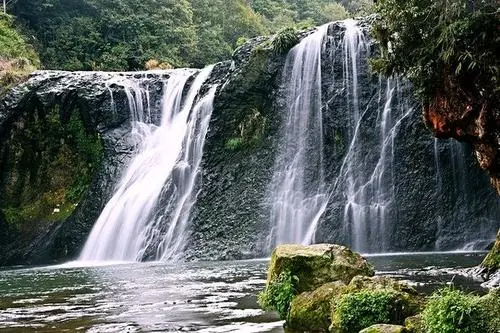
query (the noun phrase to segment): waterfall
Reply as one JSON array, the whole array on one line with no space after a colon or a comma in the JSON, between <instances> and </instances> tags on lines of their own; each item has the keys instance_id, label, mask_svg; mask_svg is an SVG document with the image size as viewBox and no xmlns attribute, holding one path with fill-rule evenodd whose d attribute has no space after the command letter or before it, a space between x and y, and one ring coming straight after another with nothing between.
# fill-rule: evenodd
<instances>
[{"instance_id":1,"label":"waterfall","mask_svg":"<svg viewBox=\"0 0 500 333\"><path fill-rule=\"evenodd\" d=\"M206 131L212 110L212 104L215 88L210 89L208 95L194 104L203 84L209 76L213 67L209 67L198 73L185 98L183 94L189 80L193 75L191 71L183 70L174 70L164 85L161 120L159 127L151 123L151 113L149 109L149 93L133 80L120 78L111 80L110 84L114 83L123 86L128 98L132 123L132 139L138 143L138 149L121 178L112 197L106 205L94 226L88 238L80 257L81 261L100 261L104 260L131 261L143 259L147 249L157 247L153 259L170 258L181 249L190 210L194 197L194 185L200 162ZM165 193L165 188L169 188L169 214L157 214L157 207L160 200ZM167 235L159 233L160 226L168 225L169 230Z\"/></svg>"},{"instance_id":2,"label":"waterfall","mask_svg":"<svg viewBox=\"0 0 500 333\"><path fill-rule=\"evenodd\" d=\"M307 244L313 241L317 223L326 208L327 196L324 175L322 105L321 76L321 56L329 25L324 25L303 40L289 52L284 69L283 80L287 86L285 93L286 107L285 113L286 117L282 132L283 142L275 163L275 167L271 190L271 219L273 226L270 242L271 246L283 243L298 243Z\"/></svg>"},{"instance_id":3,"label":"waterfall","mask_svg":"<svg viewBox=\"0 0 500 333\"><path fill-rule=\"evenodd\" d=\"M398 79L379 80L378 112L375 119L368 112L369 106L361 115L360 111L358 91L359 80L358 76L362 66L366 72L366 60L369 55L370 46L363 29L353 20L344 21L345 30L343 42L344 73L344 80L347 92L349 117L351 125L349 149L345 157L340 176L346 202L344 208L344 230L348 237L350 245L356 250L365 252L386 251L390 242L388 238L388 211L394 202L394 158L395 138L399 125L413 110L400 102L402 98L397 96L403 88ZM375 141L375 145L368 140L371 136Z\"/></svg>"}]
</instances>

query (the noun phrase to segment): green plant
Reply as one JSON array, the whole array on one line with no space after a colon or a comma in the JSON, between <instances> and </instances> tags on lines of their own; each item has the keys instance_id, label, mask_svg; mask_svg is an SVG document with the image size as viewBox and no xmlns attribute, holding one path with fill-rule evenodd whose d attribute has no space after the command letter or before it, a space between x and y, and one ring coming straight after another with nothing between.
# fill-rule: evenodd
<instances>
[{"instance_id":1,"label":"green plant","mask_svg":"<svg viewBox=\"0 0 500 333\"><path fill-rule=\"evenodd\" d=\"M237 150L241 149L243 145L243 139L241 138L231 138L226 142L225 147L226 149L234 151Z\"/></svg>"},{"instance_id":2,"label":"green plant","mask_svg":"<svg viewBox=\"0 0 500 333\"><path fill-rule=\"evenodd\" d=\"M375 324L386 323L401 324L404 320L404 307L400 296L397 292L390 290L366 290L358 292L347 294L341 297L335 308L332 320L334 325L340 332L347 333L356 333L365 328Z\"/></svg>"},{"instance_id":3,"label":"green plant","mask_svg":"<svg viewBox=\"0 0 500 333\"><path fill-rule=\"evenodd\" d=\"M431 297L423 313L423 317L427 333L472 333L487 332L487 322L486 317L479 303L479 297L466 294L464 292L450 288L445 288L434 293Z\"/></svg>"},{"instance_id":4,"label":"green plant","mask_svg":"<svg viewBox=\"0 0 500 333\"><path fill-rule=\"evenodd\" d=\"M290 305L297 293L296 285L298 284L298 280L297 276L291 274L290 270L286 270L281 273L275 282L271 283L259 294L258 299L259 304L263 309L271 311L277 311L281 319L287 319L289 313Z\"/></svg>"},{"instance_id":5,"label":"green plant","mask_svg":"<svg viewBox=\"0 0 500 333\"><path fill-rule=\"evenodd\" d=\"M298 43L300 39L297 34L297 31L293 28L288 27L281 30L276 34L272 40L272 49L275 54L282 54L287 52L294 46Z\"/></svg>"}]
</instances>

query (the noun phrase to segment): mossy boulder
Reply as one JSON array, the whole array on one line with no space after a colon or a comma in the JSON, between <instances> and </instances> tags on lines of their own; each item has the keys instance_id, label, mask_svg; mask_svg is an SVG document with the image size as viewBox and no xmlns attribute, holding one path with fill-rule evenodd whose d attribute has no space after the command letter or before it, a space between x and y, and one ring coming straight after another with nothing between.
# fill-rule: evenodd
<instances>
[{"instance_id":1,"label":"mossy boulder","mask_svg":"<svg viewBox=\"0 0 500 333\"><path fill-rule=\"evenodd\" d=\"M421 314L417 315L406 318L404 324L407 329L409 333L425 333L425 324L421 315L419 315Z\"/></svg>"},{"instance_id":2,"label":"mossy boulder","mask_svg":"<svg viewBox=\"0 0 500 333\"><path fill-rule=\"evenodd\" d=\"M483 312L485 318L487 322L487 333L496 333L500 332L500 289L493 289L486 295L481 297L478 302L479 306Z\"/></svg>"},{"instance_id":3,"label":"mossy boulder","mask_svg":"<svg viewBox=\"0 0 500 333\"><path fill-rule=\"evenodd\" d=\"M294 298L291 304L287 326L292 329L306 331L316 331L323 332L328 331L331 321L331 309L335 303L347 290L347 285L340 281L326 283L322 286L311 292L304 292Z\"/></svg>"},{"instance_id":4,"label":"mossy boulder","mask_svg":"<svg viewBox=\"0 0 500 333\"><path fill-rule=\"evenodd\" d=\"M415 296L415 298L420 298L420 296L415 289L411 287L406 283L399 281L393 279L388 277L382 276L372 276L374 277L360 275L353 278L349 284L349 291L358 291L366 289L371 290L392 290L400 292L404 292Z\"/></svg>"},{"instance_id":5,"label":"mossy boulder","mask_svg":"<svg viewBox=\"0 0 500 333\"><path fill-rule=\"evenodd\" d=\"M358 254L353 252L348 248L343 246L331 244L319 244L310 246L296 245L279 245L273 252L268 272L267 285L273 283L280 275L283 271L289 271L299 279L296 288L298 294L308 291L312 291L328 282L341 281L348 284L354 276L361 275L374 276L374 269L365 259Z\"/></svg>"},{"instance_id":6,"label":"mossy boulder","mask_svg":"<svg viewBox=\"0 0 500 333\"><path fill-rule=\"evenodd\" d=\"M341 296L332 308L331 317L332 322L330 328L330 332L341 333L356 333L360 330L375 324L384 324L403 325L405 318L416 315L422 309L423 299L415 290L404 283L385 277L371 277L357 276L352 279L351 283L347 286L345 294Z\"/></svg>"},{"instance_id":7,"label":"mossy boulder","mask_svg":"<svg viewBox=\"0 0 500 333\"><path fill-rule=\"evenodd\" d=\"M403 326L396 325L382 324L377 324L366 328L359 332L360 333L408 333L408 330Z\"/></svg>"},{"instance_id":8,"label":"mossy boulder","mask_svg":"<svg viewBox=\"0 0 500 333\"><path fill-rule=\"evenodd\" d=\"M483 267L486 274L486 278L488 279L490 275L494 273L499 270L500 270L500 229L497 234L496 241L493 247L486 257L482 263L482 267Z\"/></svg>"}]
</instances>

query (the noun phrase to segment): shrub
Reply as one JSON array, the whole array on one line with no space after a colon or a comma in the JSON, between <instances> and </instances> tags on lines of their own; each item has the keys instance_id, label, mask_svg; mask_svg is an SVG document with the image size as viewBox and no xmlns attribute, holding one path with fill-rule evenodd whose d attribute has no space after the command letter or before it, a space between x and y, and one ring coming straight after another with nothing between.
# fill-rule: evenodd
<instances>
[{"instance_id":1,"label":"shrub","mask_svg":"<svg viewBox=\"0 0 500 333\"><path fill-rule=\"evenodd\" d=\"M337 331L347 333L356 333L365 328L377 324L401 324L404 320L405 307L402 294L391 290L364 290L359 292L347 294L341 297L335 308L332 320L333 322L332 326L338 329Z\"/></svg>"},{"instance_id":2,"label":"shrub","mask_svg":"<svg viewBox=\"0 0 500 333\"><path fill-rule=\"evenodd\" d=\"M446 288L436 292L431 296L428 304L423 313L423 317L427 333L470 333L487 332L486 318L483 311L480 306L479 301L479 297L466 294L462 291Z\"/></svg>"},{"instance_id":3,"label":"shrub","mask_svg":"<svg viewBox=\"0 0 500 333\"><path fill-rule=\"evenodd\" d=\"M293 28L284 28L277 33L274 37L272 41L272 49L275 54L282 54L287 52L294 46L299 42L299 38L297 35L297 31Z\"/></svg>"},{"instance_id":4,"label":"shrub","mask_svg":"<svg viewBox=\"0 0 500 333\"><path fill-rule=\"evenodd\" d=\"M291 303L297 293L296 285L297 285L299 279L288 270L282 272L276 280L268 285L263 292L260 293L258 297L258 302L261 307L266 310L273 311L273 310L277 311L281 319L285 320L288 316Z\"/></svg>"}]
</instances>

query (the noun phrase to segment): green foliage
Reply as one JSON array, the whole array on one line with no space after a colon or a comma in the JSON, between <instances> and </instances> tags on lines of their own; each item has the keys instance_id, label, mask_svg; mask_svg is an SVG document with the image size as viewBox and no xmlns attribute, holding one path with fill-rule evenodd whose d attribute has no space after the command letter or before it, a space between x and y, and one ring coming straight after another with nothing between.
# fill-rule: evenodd
<instances>
[{"instance_id":1,"label":"green foliage","mask_svg":"<svg viewBox=\"0 0 500 333\"><path fill-rule=\"evenodd\" d=\"M264 309L270 311L277 311L281 319L287 319L289 313L290 305L297 293L296 287L298 283L298 279L297 276L290 274L292 273L288 270L282 272L276 280L268 285L265 290L260 293L258 299L259 305Z\"/></svg>"},{"instance_id":2,"label":"green foliage","mask_svg":"<svg viewBox=\"0 0 500 333\"><path fill-rule=\"evenodd\" d=\"M485 315L479 304L479 297L465 294L461 291L449 288L445 288L433 294L430 299L423 313L423 317L427 333L470 333L487 332L487 324Z\"/></svg>"},{"instance_id":3,"label":"green foliage","mask_svg":"<svg viewBox=\"0 0 500 333\"><path fill-rule=\"evenodd\" d=\"M441 93L456 94L466 99L479 101L494 98L500 88L499 80L500 74L498 52L499 46L498 23L500 11L497 0L472 1L462 0L379 0L376 7L377 17L374 27L374 34L382 46L381 56L373 60L372 65L376 71L389 75L397 74L405 76L411 80L421 97L426 101Z\"/></svg>"},{"instance_id":4,"label":"green foliage","mask_svg":"<svg viewBox=\"0 0 500 333\"><path fill-rule=\"evenodd\" d=\"M24 37L19 33L14 25L14 21L12 17L6 14L0 13L0 94L3 87L7 87L12 84L19 82L40 65L40 62L36 53L33 48L29 45Z\"/></svg>"},{"instance_id":5,"label":"green foliage","mask_svg":"<svg viewBox=\"0 0 500 333\"><path fill-rule=\"evenodd\" d=\"M299 42L298 32L293 28L284 28L277 33L272 40L272 49L275 54L282 54L287 52L294 46Z\"/></svg>"},{"instance_id":6,"label":"green foliage","mask_svg":"<svg viewBox=\"0 0 500 333\"><path fill-rule=\"evenodd\" d=\"M226 149L234 151L237 150L241 149L243 147L244 143L242 138L231 138L226 142L225 147Z\"/></svg>"},{"instance_id":7,"label":"green foliage","mask_svg":"<svg viewBox=\"0 0 500 333\"><path fill-rule=\"evenodd\" d=\"M338 3L327 0L147 0L140 1L124 0L24 0L12 3L12 11L30 34L36 37L38 50L45 68L50 69L81 70L130 70L143 69L146 62L151 59L155 59L160 63L168 63L175 67L186 66L202 67L207 64L229 59L235 47L245 39L276 32L291 27L303 28L349 17L344 5L348 5L357 11L358 7L351 4L370 0L351 0Z\"/></svg>"},{"instance_id":8,"label":"green foliage","mask_svg":"<svg viewBox=\"0 0 500 333\"><path fill-rule=\"evenodd\" d=\"M398 324L402 323L404 319L402 313L402 305L398 293L391 290L365 290L359 292L347 294L341 297L336 306L333 320L337 328L344 333L356 333L365 328L380 323L394 323Z\"/></svg>"}]
</instances>

